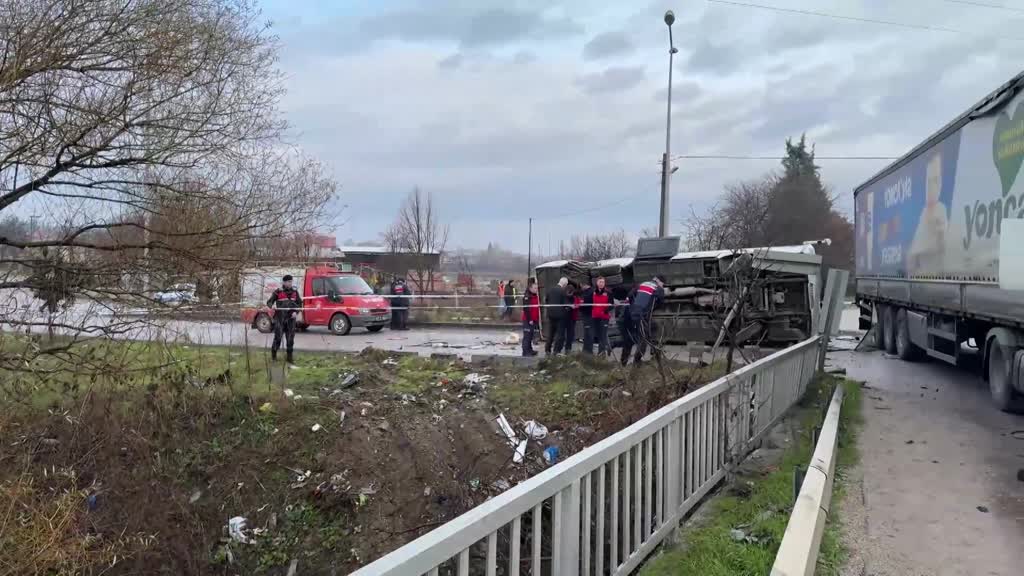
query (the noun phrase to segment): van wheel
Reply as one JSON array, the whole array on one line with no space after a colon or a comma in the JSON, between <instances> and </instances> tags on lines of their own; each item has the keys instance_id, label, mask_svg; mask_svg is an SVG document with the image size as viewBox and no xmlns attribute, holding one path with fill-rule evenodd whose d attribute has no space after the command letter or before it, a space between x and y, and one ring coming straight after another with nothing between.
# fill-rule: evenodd
<instances>
[{"instance_id":1,"label":"van wheel","mask_svg":"<svg viewBox=\"0 0 1024 576\"><path fill-rule=\"evenodd\" d=\"M337 335L347 335L351 329L351 324L349 319L344 313L337 313L330 319L329 327L332 332Z\"/></svg>"},{"instance_id":2,"label":"van wheel","mask_svg":"<svg viewBox=\"0 0 1024 576\"><path fill-rule=\"evenodd\" d=\"M922 349L911 341L909 336L908 315L905 309L900 308L896 313L895 338L896 353L903 361L917 361L922 355Z\"/></svg>"},{"instance_id":3,"label":"van wheel","mask_svg":"<svg viewBox=\"0 0 1024 576\"><path fill-rule=\"evenodd\" d=\"M254 322L255 328L261 333L268 334L273 331L273 323L272 319L268 314L260 313L256 318Z\"/></svg>"},{"instance_id":4,"label":"van wheel","mask_svg":"<svg viewBox=\"0 0 1024 576\"><path fill-rule=\"evenodd\" d=\"M382 325L378 325L376 326L371 326L367 327L367 330L372 333L380 332L383 328L383 326Z\"/></svg>"},{"instance_id":5,"label":"van wheel","mask_svg":"<svg viewBox=\"0 0 1024 576\"><path fill-rule=\"evenodd\" d=\"M1001 345L997 339L991 339L990 344L987 367L990 392L994 402L1001 411L1020 413L1024 408L1024 401L1016 394L1010 381L1011 376L1012 348Z\"/></svg>"},{"instance_id":6,"label":"van wheel","mask_svg":"<svg viewBox=\"0 0 1024 576\"><path fill-rule=\"evenodd\" d=\"M885 348L885 351L894 355L897 353L896 340L896 308L892 306L886 306L884 309L885 320L883 324Z\"/></svg>"}]
</instances>

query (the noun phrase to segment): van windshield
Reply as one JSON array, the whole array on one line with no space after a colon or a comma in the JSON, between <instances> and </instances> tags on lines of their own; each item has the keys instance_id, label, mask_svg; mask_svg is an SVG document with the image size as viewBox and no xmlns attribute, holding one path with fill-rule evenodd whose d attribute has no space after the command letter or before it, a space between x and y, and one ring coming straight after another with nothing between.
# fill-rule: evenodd
<instances>
[{"instance_id":1,"label":"van windshield","mask_svg":"<svg viewBox=\"0 0 1024 576\"><path fill-rule=\"evenodd\" d=\"M334 276L324 278L329 291L333 291L340 295L370 295L374 293L370 287L361 277L352 275Z\"/></svg>"}]
</instances>

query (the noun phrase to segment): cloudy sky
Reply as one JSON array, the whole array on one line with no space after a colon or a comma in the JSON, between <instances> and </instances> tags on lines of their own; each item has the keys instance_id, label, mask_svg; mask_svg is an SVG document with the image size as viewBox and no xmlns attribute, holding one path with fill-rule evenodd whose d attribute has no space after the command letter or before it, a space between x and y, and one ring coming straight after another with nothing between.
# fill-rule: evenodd
<instances>
[{"instance_id":1,"label":"cloudy sky","mask_svg":"<svg viewBox=\"0 0 1024 576\"><path fill-rule=\"evenodd\" d=\"M847 20L704 0L606 2L571 0L263 0L282 42L281 66L289 81L284 109L294 128L296 142L331 166L347 208L336 229L339 239L373 240L392 219L403 197L416 185L432 193L451 230L451 245L478 247L493 241L525 252L528 217L536 217L534 246L542 251L573 234L621 228L632 234L658 225L659 159L664 149L668 50L664 10L676 13L672 154L780 155L785 138L806 132L821 156L889 156L903 153L1015 74L1024 60L1024 0L755 0L760 5L937 28L930 30ZM691 209L706 210L727 183L757 176L778 166L774 161L680 159L672 184L671 212L674 233ZM822 160L822 175L849 212L853 188L888 162Z\"/></svg>"}]
</instances>

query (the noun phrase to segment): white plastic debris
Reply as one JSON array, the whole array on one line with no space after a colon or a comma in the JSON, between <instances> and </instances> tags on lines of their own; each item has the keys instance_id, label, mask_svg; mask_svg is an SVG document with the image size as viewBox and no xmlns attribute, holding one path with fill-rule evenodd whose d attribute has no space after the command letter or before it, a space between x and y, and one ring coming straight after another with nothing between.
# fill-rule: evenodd
<instances>
[{"instance_id":1,"label":"white plastic debris","mask_svg":"<svg viewBox=\"0 0 1024 576\"><path fill-rule=\"evenodd\" d=\"M503 413L500 413L496 420L502 432L506 437L509 443L513 447L517 445L519 439Z\"/></svg>"},{"instance_id":2,"label":"white plastic debris","mask_svg":"<svg viewBox=\"0 0 1024 576\"><path fill-rule=\"evenodd\" d=\"M289 389L284 389L284 394L287 398L291 398L295 395L294 394L293 390Z\"/></svg>"},{"instance_id":3,"label":"white plastic debris","mask_svg":"<svg viewBox=\"0 0 1024 576\"><path fill-rule=\"evenodd\" d=\"M317 432L321 430L322 430L322 426L319 423L312 425L311 430L313 432Z\"/></svg>"},{"instance_id":4,"label":"white plastic debris","mask_svg":"<svg viewBox=\"0 0 1024 576\"><path fill-rule=\"evenodd\" d=\"M489 375L483 375L475 372L466 375L463 380L464 384L470 385L477 384L482 384L487 382L493 379L493 377Z\"/></svg>"},{"instance_id":5,"label":"white plastic debris","mask_svg":"<svg viewBox=\"0 0 1024 576\"><path fill-rule=\"evenodd\" d=\"M390 357L382 361L382 365L389 366L397 366L399 363L396 358Z\"/></svg>"},{"instance_id":6,"label":"white plastic debris","mask_svg":"<svg viewBox=\"0 0 1024 576\"><path fill-rule=\"evenodd\" d=\"M508 345L516 345L521 342L519 334L509 332L503 340L503 344Z\"/></svg>"},{"instance_id":7,"label":"white plastic debris","mask_svg":"<svg viewBox=\"0 0 1024 576\"><path fill-rule=\"evenodd\" d=\"M519 444L516 448L513 458L514 463L518 464L523 462L525 456L527 444L528 440L524 439Z\"/></svg>"},{"instance_id":8,"label":"white plastic debris","mask_svg":"<svg viewBox=\"0 0 1024 576\"><path fill-rule=\"evenodd\" d=\"M524 429L527 435L531 438L537 440L542 440L547 436L548 432L547 427L535 421L532 420L525 422Z\"/></svg>"},{"instance_id":9,"label":"white plastic debris","mask_svg":"<svg viewBox=\"0 0 1024 576\"><path fill-rule=\"evenodd\" d=\"M245 517L237 516L230 519L228 523L229 535L234 541L242 543L250 543L251 539L245 533L247 521Z\"/></svg>"}]
</instances>

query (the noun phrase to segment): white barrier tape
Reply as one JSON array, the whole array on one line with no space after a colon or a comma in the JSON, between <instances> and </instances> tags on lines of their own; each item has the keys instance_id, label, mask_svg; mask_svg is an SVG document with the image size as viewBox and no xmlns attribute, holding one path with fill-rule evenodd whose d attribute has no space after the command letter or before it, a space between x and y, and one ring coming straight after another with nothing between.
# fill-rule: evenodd
<instances>
[{"instance_id":1,"label":"white barrier tape","mask_svg":"<svg viewBox=\"0 0 1024 576\"><path fill-rule=\"evenodd\" d=\"M385 310L403 309L428 310L462 310L485 309L503 309L510 308L514 310L549 308L558 308L569 309L569 306L557 304L539 304L529 306L519 305L507 306L489 305L467 306L411 306L404 308L389 307ZM271 309L264 304L258 305L242 305L205 305L205 307L176 307L156 308L147 310L154 312L166 312L183 313L206 312L220 310L250 310L265 311ZM308 307L300 308L280 308L284 310L297 312L311 310L322 310L324 308ZM603 307L612 308L627 307L628 303L608 303ZM599 305L581 303L577 309L591 308ZM342 304L338 307L349 308L358 308L373 309L372 307L360 306L347 306Z\"/></svg>"}]
</instances>

